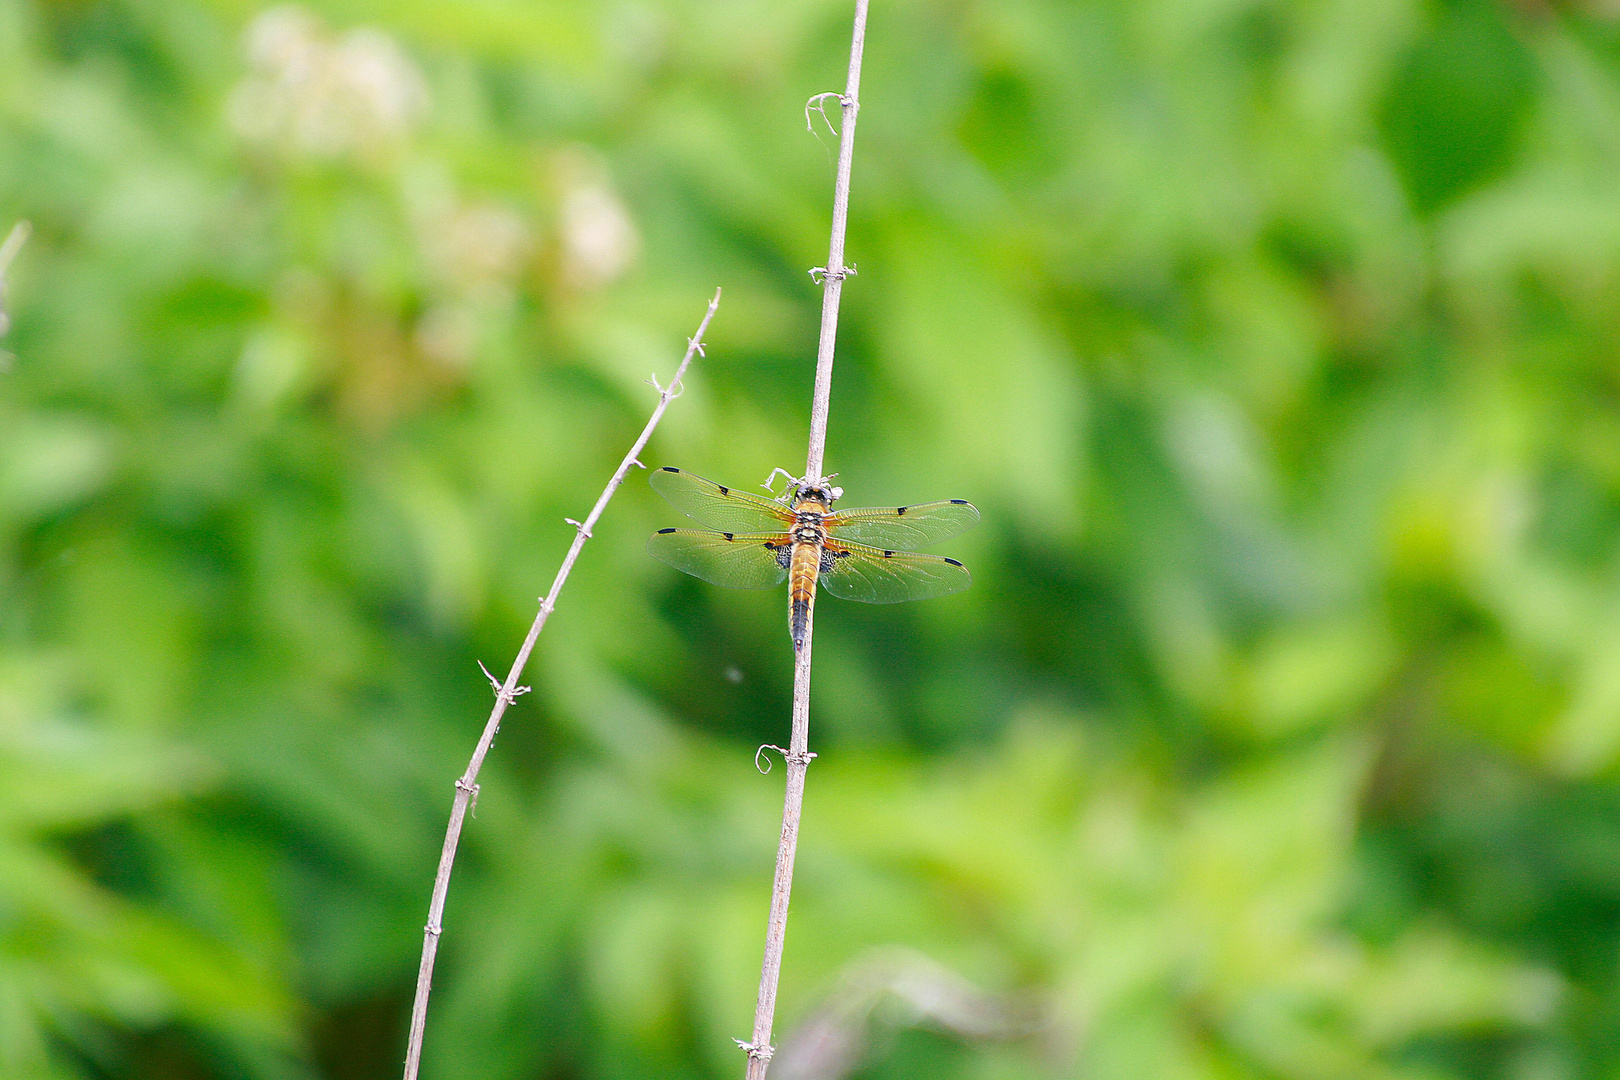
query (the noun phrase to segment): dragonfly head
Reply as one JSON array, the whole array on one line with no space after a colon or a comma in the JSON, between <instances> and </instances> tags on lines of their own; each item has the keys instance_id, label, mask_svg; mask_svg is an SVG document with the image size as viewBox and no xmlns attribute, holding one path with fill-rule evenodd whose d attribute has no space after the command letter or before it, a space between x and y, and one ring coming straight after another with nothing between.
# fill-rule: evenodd
<instances>
[{"instance_id":1,"label":"dragonfly head","mask_svg":"<svg viewBox=\"0 0 1620 1080\"><path fill-rule=\"evenodd\" d=\"M829 476L818 480L807 479L799 482L794 492L795 502L806 500L813 500L821 502L830 509L831 505L843 495L843 489L829 483L833 477Z\"/></svg>"}]
</instances>

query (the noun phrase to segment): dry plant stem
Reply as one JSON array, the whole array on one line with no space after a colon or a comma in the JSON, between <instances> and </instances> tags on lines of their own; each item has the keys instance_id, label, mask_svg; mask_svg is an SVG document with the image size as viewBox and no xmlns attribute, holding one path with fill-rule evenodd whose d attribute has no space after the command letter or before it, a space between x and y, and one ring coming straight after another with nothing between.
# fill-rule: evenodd
<instances>
[{"instance_id":1,"label":"dry plant stem","mask_svg":"<svg viewBox=\"0 0 1620 1080\"><path fill-rule=\"evenodd\" d=\"M641 465L638 458L673 398L679 395L681 379L694 356L702 352L702 338L717 309L721 294L717 290L668 387L657 387L660 391L659 401L644 429L609 481L587 518L575 524L575 537L540 607L505 681L496 692L496 702L465 772L455 783L455 796L433 888L412 1014L404 1080L417 1080L429 995L449 881L464 820L478 790L476 779L510 702L523 691L517 683L560 592L602 512L632 467Z\"/></svg>"},{"instance_id":2,"label":"dry plant stem","mask_svg":"<svg viewBox=\"0 0 1620 1080\"><path fill-rule=\"evenodd\" d=\"M808 761L808 732L814 609L806 626L803 643L796 651L791 735L786 762L784 809L752 1041L744 1046L748 1054L746 1080L765 1080L772 1052L771 1037ZM839 305L843 281L849 272L843 264L860 73L868 5L867 0L856 0L852 43L846 88L841 100L840 144L828 259L823 280L824 296L805 477L813 483L822 478Z\"/></svg>"},{"instance_id":3,"label":"dry plant stem","mask_svg":"<svg viewBox=\"0 0 1620 1080\"><path fill-rule=\"evenodd\" d=\"M0 246L0 279L3 279L11 264L32 232L30 222L24 220L19 220L13 227Z\"/></svg>"},{"instance_id":4,"label":"dry plant stem","mask_svg":"<svg viewBox=\"0 0 1620 1080\"><path fill-rule=\"evenodd\" d=\"M828 261L825 267L823 305L809 435L806 478L812 481L822 478L832 375L841 290L844 279L851 272L843 263L847 228L848 202L855 130L859 107L858 94L867 14L868 0L857 0L846 88L841 100L840 146L836 176Z\"/></svg>"}]
</instances>

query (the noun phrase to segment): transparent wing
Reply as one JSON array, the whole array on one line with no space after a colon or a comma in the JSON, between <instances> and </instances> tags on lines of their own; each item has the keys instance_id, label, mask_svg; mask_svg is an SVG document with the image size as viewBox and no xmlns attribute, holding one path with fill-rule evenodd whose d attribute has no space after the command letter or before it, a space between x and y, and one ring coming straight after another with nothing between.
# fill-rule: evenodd
<instances>
[{"instance_id":1,"label":"transparent wing","mask_svg":"<svg viewBox=\"0 0 1620 1080\"><path fill-rule=\"evenodd\" d=\"M789 551L789 540L785 534L750 534L719 533L679 529L664 529L650 537L647 546L648 554L668 565L721 587L744 589L761 589L780 584L788 573L782 553Z\"/></svg>"},{"instance_id":2,"label":"transparent wing","mask_svg":"<svg viewBox=\"0 0 1620 1080\"><path fill-rule=\"evenodd\" d=\"M883 549L907 549L925 547L957 535L979 521L981 515L972 504L962 500L949 500L902 507L878 508L857 508L838 511L828 516L824 523L832 535L841 540L874 546Z\"/></svg>"},{"instance_id":3,"label":"transparent wing","mask_svg":"<svg viewBox=\"0 0 1620 1080\"><path fill-rule=\"evenodd\" d=\"M650 485L679 510L708 528L736 532L761 533L785 530L795 520L791 510L767 499L721 485L673 467L665 467L653 471L649 477Z\"/></svg>"},{"instance_id":4,"label":"transparent wing","mask_svg":"<svg viewBox=\"0 0 1620 1080\"><path fill-rule=\"evenodd\" d=\"M890 603L933 598L962 591L971 585L971 575L959 561L939 556L872 547L830 539L824 550L823 569L819 577L820 587L839 598L870 603Z\"/></svg>"}]
</instances>

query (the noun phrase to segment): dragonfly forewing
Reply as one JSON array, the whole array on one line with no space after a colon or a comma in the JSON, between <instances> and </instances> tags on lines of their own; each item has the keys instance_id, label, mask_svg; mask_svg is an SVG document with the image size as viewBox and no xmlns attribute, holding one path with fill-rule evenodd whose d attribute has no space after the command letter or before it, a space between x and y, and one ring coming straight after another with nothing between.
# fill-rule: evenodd
<instances>
[{"instance_id":1,"label":"dragonfly forewing","mask_svg":"<svg viewBox=\"0 0 1620 1080\"><path fill-rule=\"evenodd\" d=\"M708 528L736 533L763 533L785 530L794 520L792 511L786 507L758 496L721 485L673 467L665 467L653 471L648 478L651 486L680 511Z\"/></svg>"},{"instance_id":2,"label":"dragonfly forewing","mask_svg":"<svg viewBox=\"0 0 1620 1080\"><path fill-rule=\"evenodd\" d=\"M828 516L825 523L830 535L838 539L885 549L911 549L925 547L958 535L978 522L981 516L972 504L964 500L948 500L900 507L876 508L856 508L836 511Z\"/></svg>"}]
</instances>

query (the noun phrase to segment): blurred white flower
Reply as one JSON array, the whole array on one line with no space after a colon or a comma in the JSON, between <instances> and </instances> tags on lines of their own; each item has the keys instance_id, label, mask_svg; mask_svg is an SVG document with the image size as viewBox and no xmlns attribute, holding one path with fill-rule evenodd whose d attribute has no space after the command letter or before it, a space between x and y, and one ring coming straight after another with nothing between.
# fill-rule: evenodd
<instances>
[{"instance_id":1,"label":"blurred white flower","mask_svg":"<svg viewBox=\"0 0 1620 1080\"><path fill-rule=\"evenodd\" d=\"M415 126L427 104L426 86L419 72L396 43L382 32L360 27L334 38L317 18L297 6L279 6L259 14L247 28L245 47L251 71L230 96L229 119L234 129L249 142L276 147L294 155L327 158L378 152L402 141Z\"/></svg>"},{"instance_id":2,"label":"blurred white flower","mask_svg":"<svg viewBox=\"0 0 1620 1080\"><path fill-rule=\"evenodd\" d=\"M451 197L417 213L417 228L423 257L434 285L433 299L416 324L413 337L422 354L446 368L466 368L475 353L484 323L505 309L515 297L515 284L534 251L532 230L522 215L512 207L492 202L458 203Z\"/></svg>"},{"instance_id":3,"label":"blurred white flower","mask_svg":"<svg viewBox=\"0 0 1620 1080\"><path fill-rule=\"evenodd\" d=\"M467 303L447 302L429 307L416 324L414 336L416 346L425 357L446 368L459 371L469 365L478 346L481 323L479 310Z\"/></svg>"},{"instance_id":4,"label":"blurred white flower","mask_svg":"<svg viewBox=\"0 0 1620 1080\"><path fill-rule=\"evenodd\" d=\"M518 275L531 249L531 233L522 216L512 208L494 203L475 203L458 207L441 221L429 235L428 250L438 272L454 286L470 289L504 286Z\"/></svg>"},{"instance_id":5,"label":"blurred white flower","mask_svg":"<svg viewBox=\"0 0 1620 1080\"><path fill-rule=\"evenodd\" d=\"M558 193L558 223L561 270L565 281L574 287L595 288L610 283L630 268L639 253L640 238L629 213L611 187L604 168L587 150L576 148L560 154L555 164Z\"/></svg>"},{"instance_id":6,"label":"blurred white flower","mask_svg":"<svg viewBox=\"0 0 1620 1080\"><path fill-rule=\"evenodd\" d=\"M627 211L613 193L605 187L577 188L566 195L560 209L561 224L567 273L576 284L598 286L617 278L632 264L639 248L639 238Z\"/></svg>"}]
</instances>

